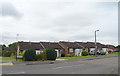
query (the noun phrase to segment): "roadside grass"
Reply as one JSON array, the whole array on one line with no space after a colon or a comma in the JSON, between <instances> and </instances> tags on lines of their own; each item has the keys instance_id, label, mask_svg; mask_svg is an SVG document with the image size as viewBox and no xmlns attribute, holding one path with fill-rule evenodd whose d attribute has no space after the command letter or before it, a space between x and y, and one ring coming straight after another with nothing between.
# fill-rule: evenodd
<instances>
[{"instance_id":1,"label":"roadside grass","mask_svg":"<svg viewBox=\"0 0 120 76\"><path fill-rule=\"evenodd\" d=\"M103 56L105 55L90 55L86 56L78 56L66 57L57 57L57 59L75 59L79 58L92 57ZM16 58L14 57L0 57L0 62L7 62L16 61ZM120 52L114 52L112 53L107 55L111 55L111 54L116 55L120 55ZM24 61L20 58L18 58L17 61L21 61L19 62Z\"/></svg>"},{"instance_id":2,"label":"roadside grass","mask_svg":"<svg viewBox=\"0 0 120 76\"><path fill-rule=\"evenodd\" d=\"M120 55L120 52L112 52L114 53L110 53L116 55Z\"/></svg>"},{"instance_id":3,"label":"roadside grass","mask_svg":"<svg viewBox=\"0 0 120 76\"><path fill-rule=\"evenodd\" d=\"M78 56L66 57L59 57L56 59L75 59L79 58L92 57L102 56L104 55L90 55L86 56Z\"/></svg>"},{"instance_id":4,"label":"roadside grass","mask_svg":"<svg viewBox=\"0 0 120 76\"><path fill-rule=\"evenodd\" d=\"M90 55L86 56L78 56L66 57L59 57L56 59L75 59L80 58L91 57L95 57L102 56L106 56L104 55ZM111 54L116 55L120 55L120 52L114 52L110 54L108 54L106 55L111 55Z\"/></svg>"},{"instance_id":5,"label":"roadside grass","mask_svg":"<svg viewBox=\"0 0 120 76\"><path fill-rule=\"evenodd\" d=\"M7 62L16 61L16 59L15 57L0 57L0 62ZM17 61L23 61L23 60L19 58L18 60L17 58Z\"/></svg>"}]
</instances>

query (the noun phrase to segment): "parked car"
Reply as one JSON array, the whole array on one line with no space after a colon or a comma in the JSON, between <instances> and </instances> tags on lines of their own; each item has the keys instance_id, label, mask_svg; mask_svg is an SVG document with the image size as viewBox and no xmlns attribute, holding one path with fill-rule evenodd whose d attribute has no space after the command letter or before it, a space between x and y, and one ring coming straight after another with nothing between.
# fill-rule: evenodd
<instances>
[{"instance_id":1,"label":"parked car","mask_svg":"<svg viewBox=\"0 0 120 76\"><path fill-rule=\"evenodd\" d=\"M91 50L89 53L89 55L95 55L95 50Z\"/></svg>"},{"instance_id":2,"label":"parked car","mask_svg":"<svg viewBox=\"0 0 120 76\"><path fill-rule=\"evenodd\" d=\"M119 52L119 50L113 50L113 52Z\"/></svg>"},{"instance_id":3,"label":"parked car","mask_svg":"<svg viewBox=\"0 0 120 76\"><path fill-rule=\"evenodd\" d=\"M101 55L101 51L99 50L97 50L97 55Z\"/></svg>"},{"instance_id":4,"label":"parked car","mask_svg":"<svg viewBox=\"0 0 120 76\"><path fill-rule=\"evenodd\" d=\"M101 55L105 55L106 53L107 52L101 51Z\"/></svg>"},{"instance_id":5,"label":"parked car","mask_svg":"<svg viewBox=\"0 0 120 76\"><path fill-rule=\"evenodd\" d=\"M97 53L99 55L105 55L106 53L106 52L102 50L98 50Z\"/></svg>"},{"instance_id":6,"label":"parked car","mask_svg":"<svg viewBox=\"0 0 120 76\"><path fill-rule=\"evenodd\" d=\"M97 55L105 55L107 53L102 50L97 50ZM95 50L91 50L89 53L89 55L95 55Z\"/></svg>"}]
</instances>

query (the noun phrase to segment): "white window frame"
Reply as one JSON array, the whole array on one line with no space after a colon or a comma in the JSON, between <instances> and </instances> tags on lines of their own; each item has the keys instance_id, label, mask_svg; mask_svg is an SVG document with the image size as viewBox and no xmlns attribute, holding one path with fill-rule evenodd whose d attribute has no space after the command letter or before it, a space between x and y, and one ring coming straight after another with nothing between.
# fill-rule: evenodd
<instances>
[{"instance_id":1,"label":"white window frame","mask_svg":"<svg viewBox=\"0 0 120 76\"><path fill-rule=\"evenodd\" d=\"M40 50L36 50L36 54L40 54Z\"/></svg>"},{"instance_id":2,"label":"white window frame","mask_svg":"<svg viewBox=\"0 0 120 76\"><path fill-rule=\"evenodd\" d=\"M43 53L43 50L40 50L40 53Z\"/></svg>"},{"instance_id":3,"label":"white window frame","mask_svg":"<svg viewBox=\"0 0 120 76\"><path fill-rule=\"evenodd\" d=\"M73 50L73 48L69 48L69 52L71 53L75 52Z\"/></svg>"}]
</instances>

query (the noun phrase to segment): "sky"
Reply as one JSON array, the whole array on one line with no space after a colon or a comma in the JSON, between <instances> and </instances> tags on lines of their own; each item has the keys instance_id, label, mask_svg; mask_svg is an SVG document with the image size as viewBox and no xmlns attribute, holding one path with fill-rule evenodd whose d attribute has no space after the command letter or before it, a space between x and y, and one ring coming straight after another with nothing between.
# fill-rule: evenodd
<instances>
[{"instance_id":1,"label":"sky","mask_svg":"<svg viewBox=\"0 0 120 76\"><path fill-rule=\"evenodd\" d=\"M92 0L93 1L89 1L68 0L60 0L62 1L54 0L28 0L3 0L1 1L0 2L0 31L0 37L1 39L0 44L9 44L17 41L28 41L26 42L32 41L36 42L43 41L79 41L83 42L90 41L94 42L95 33L95 29L96 30L100 29L97 32L97 42L100 42L106 44L118 45L118 0L109 0L99 1L101 0L96 1Z\"/></svg>"}]
</instances>

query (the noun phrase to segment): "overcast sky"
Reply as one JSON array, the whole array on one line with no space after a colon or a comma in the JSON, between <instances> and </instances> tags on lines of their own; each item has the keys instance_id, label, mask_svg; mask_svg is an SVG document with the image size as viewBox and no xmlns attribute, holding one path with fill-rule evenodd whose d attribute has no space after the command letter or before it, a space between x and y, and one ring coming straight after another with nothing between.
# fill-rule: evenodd
<instances>
[{"instance_id":1,"label":"overcast sky","mask_svg":"<svg viewBox=\"0 0 120 76\"><path fill-rule=\"evenodd\" d=\"M44 0L46 1L38 0L5 0L0 2L0 12L0 25L2 32L0 30L0 35L1 39L0 43L3 44L7 44L15 42L17 37L17 33L19 34L18 39L20 41L61 41L59 40L66 41L94 41L94 31L98 29L101 30L97 32L97 41L102 43L109 44L117 45L118 43L118 2L114 2L117 0L111 0L111 2L108 2L109 0L106 2L100 1L102 2L93 2L95 1L89 2L85 1L87 2L72 0L74 1L69 0L63 1L58 1L50 0L52 1Z\"/></svg>"}]
</instances>

